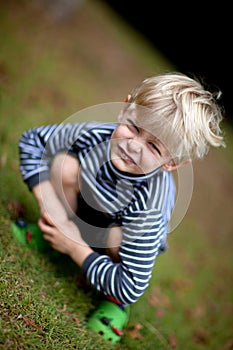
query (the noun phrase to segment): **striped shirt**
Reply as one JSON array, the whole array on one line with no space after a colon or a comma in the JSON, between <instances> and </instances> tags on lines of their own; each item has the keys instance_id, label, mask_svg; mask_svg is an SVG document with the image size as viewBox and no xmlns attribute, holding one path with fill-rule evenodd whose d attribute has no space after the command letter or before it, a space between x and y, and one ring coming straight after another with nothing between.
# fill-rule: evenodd
<instances>
[{"instance_id":1,"label":"striped shirt","mask_svg":"<svg viewBox=\"0 0 233 350\"><path fill-rule=\"evenodd\" d=\"M20 161L20 169L24 180L30 189L41 181L48 180L50 176L50 168L53 157L60 152L67 152L78 158L81 165L82 188L82 196L89 206L106 215L112 224L120 226L122 230L123 236L119 249L120 263L114 263L109 256L95 251L87 257L82 266L82 270L90 282L97 290L118 300L123 304L130 304L136 302L148 286L152 273L156 258L161 251L165 248L169 222L174 205L175 197L175 185L171 172L163 171L159 168L146 175L134 175L121 172L114 167L110 159L110 141L112 133L118 124L106 123L88 122L90 123L81 123L53 125L38 127L24 132L19 141ZM90 226L86 226L86 231L90 230L88 245L98 247L104 234L101 223L92 226L90 217Z\"/></svg>"}]
</instances>

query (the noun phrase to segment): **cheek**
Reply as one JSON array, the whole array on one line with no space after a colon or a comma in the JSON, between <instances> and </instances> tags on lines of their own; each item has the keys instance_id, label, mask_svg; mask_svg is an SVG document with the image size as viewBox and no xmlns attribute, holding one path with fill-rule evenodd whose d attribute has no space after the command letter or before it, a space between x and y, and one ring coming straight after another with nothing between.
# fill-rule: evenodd
<instances>
[{"instance_id":1,"label":"cheek","mask_svg":"<svg viewBox=\"0 0 233 350\"><path fill-rule=\"evenodd\" d=\"M160 166L161 166L161 160L156 157L148 151L144 153L142 159L143 166L147 172L148 172L152 171L156 169Z\"/></svg>"},{"instance_id":2,"label":"cheek","mask_svg":"<svg viewBox=\"0 0 233 350\"><path fill-rule=\"evenodd\" d=\"M132 137L131 133L127 127L123 125L119 125L115 130L113 134L113 138L118 139L116 138L121 139L127 139L131 137Z\"/></svg>"}]
</instances>

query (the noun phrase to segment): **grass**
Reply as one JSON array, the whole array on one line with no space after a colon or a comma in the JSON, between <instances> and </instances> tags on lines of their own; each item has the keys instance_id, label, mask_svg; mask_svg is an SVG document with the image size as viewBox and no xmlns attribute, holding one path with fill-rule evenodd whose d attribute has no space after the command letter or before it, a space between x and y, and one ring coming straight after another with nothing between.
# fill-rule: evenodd
<instances>
[{"instance_id":1,"label":"grass","mask_svg":"<svg viewBox=\"0 0 233 350\"><path fill-rule=\"evenodd\" d=\"M0 214L0 348L9 350L20 349L96 349L147 350L188 349L229 350L233 348L232 325L232 225L229 217L230 209L232 169L228 164L232 162L232 155L229 149L214 156L213 161L217 159L225 176L224 187L217 187L219 194L214 203L224 203L218 208L217 219L215 213L206 214L206 222L197 220L194 211L188 212L184 220L169 238L169 251L157 259L150 286L140 300L131 307L131 316L121 343L114 346L105 343L97 336L88 332L86 325L87 315L94 307L98 294L83 283L79 269L68 257L62 255L54 256L27 249L14 240L11 233L8 204L11 199L23 201L26 207L27 218L37 220L38 210L31 194L21 180L19 169L17 141L23 131L34 126L61 121L78 110L103 102L123 100L128 91L144 76L153 72L170 70L173 66L131 30L100 2L88 2L75 14L67 20L56 22L48 18L40 7L34 7L27 1L16 2L10 1L0 8L0 25L1 29L0 46L1 117L0 122L1 165L0 181L1 185ZM231 129L227 127L227 141L231 146L233 138ZM203 196L196 206L201 207L204 201ZM208 182L204 182L203 190L208 186ZM216 232L208 228L216 227ZM219 229L218 222L222 223Z\"/></svg>"}]
</instances>

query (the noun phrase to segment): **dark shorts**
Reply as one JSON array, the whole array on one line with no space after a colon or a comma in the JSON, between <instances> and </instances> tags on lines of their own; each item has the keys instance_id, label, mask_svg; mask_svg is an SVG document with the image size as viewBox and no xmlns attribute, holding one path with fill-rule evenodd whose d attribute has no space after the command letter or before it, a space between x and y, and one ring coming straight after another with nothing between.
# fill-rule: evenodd
<instances>
[{"instance_id":1,"label":"dark shorts","mask_svg":"<svg viewBox=\"0 0 233 350\"><path fill-rule=\"evenodd\" d=\"M82 196L80 193L78 196L78 207L77 216L74 220L81 232L81 234L86 243L91 246L95 250L104 253L104 249L106 246L106 241L108 233L110 227L115 225L114 219L103 212L96 209L98 207L94 202L93 205L89 205Z\"/></svg>"}]
</instances>

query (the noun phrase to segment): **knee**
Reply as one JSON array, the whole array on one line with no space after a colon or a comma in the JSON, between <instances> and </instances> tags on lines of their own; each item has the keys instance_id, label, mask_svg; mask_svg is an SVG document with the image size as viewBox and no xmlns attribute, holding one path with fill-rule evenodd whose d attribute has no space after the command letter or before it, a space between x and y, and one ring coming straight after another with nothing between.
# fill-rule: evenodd
<instances>
[{"instance_id":1,"label":"knee","mask_svg":"<svg viewBox=\"0 0 233 350\"><path fill-rule=\"evenodd\" d=\"M52 164L50 173L51 177L51 181L57 184L62 184L63 188L65 186L73 186L78 188L78 181L80 169L80 166L78 160L74 157L67 154L59 154L55 156L55 157Z\"/></svg>"},{"instance_id":2,"label":"knee","mask_svg":"<svg viewBox=\"0 0 233 350\"><path fill-rule=\"evenodd\" d=\"M114 227L111 227L108 233L106 244L106 251L107 253L114 262L119 262L120 260L119 252L119 248L121 244L123 234L122 231L121 227L117 226L112 226Z\"/></svg>"}]
</instances>

